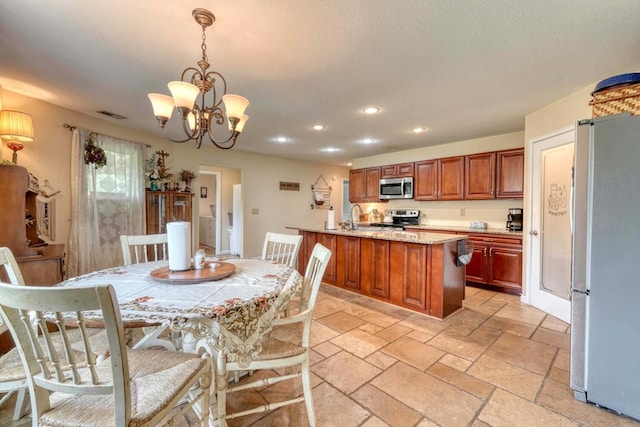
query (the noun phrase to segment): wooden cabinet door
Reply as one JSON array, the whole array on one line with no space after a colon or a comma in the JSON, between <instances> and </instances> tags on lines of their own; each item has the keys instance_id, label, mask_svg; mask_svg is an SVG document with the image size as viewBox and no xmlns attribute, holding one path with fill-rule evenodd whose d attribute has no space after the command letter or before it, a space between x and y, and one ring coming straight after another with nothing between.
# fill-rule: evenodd
<instances>
[{"instance_id":1,"label":"wooden cabinet door","mask_svg":"<svg viewBox=\"0 0 640 427\"><path fill-rule=\"evenodd\" d=\"M166 215L167 198L164 192L146 190L146 234L159 234L166 233L166 224L167 220Z\"/></svg>"},{"instance_id":2,"label":"wooden cabinet door","mask_svg":"<svg viewBox=\"0 0 640 427\"><path fill-rule=\"evenodd\" d=\"M333 234L328 234L320 233L316 235L319 244L320 243L332 252L332 254L336 254L337 244L337 236ZM329 261L325 272L323 281L332 284L337 284L337 267L336 256L332 256Z\"/></svg>"},{"instance_id":3,"label":"wooden cabinet door","mask_svg":"<svg viewBox=\"0 0 640 427\"><path fill-rule=\"evenodd\" d=\"M414 175L414 163L405 163L401 164L397 164L396 167L396 176L399 177L413 177Z\"/></svg>"},{"instance_id":4,"label":"wooden cabinet door","mask_svg":"<svg viewBox=\"0 0 640 427\"><path fill-rule=\"evenodd\" d=\"M465 273L465 280L468 281L480 283L488 283L488 259L489 249L487 245L470 240L474 246L472 258L466 266Z\"/></svg>"},{"instance_id":5,"label":"wooden cabinet door","mask_svg":"<svg viewBox=\"0 0 640 427\"><path fill-rule=\"evenodd\" d=\"M426 286L427 276L426 270L429 245L425 245L391 241L390 246L390 280L392 287L391 302L398 305L420 310L424 312L428 309L427 304Z\"/></svg>"},{"instance_id":6,"label":"wooden cabinet door","mask_svg":"<svg viewBox=\"0 0 640 427\"><path fill-rule=\"evenodd\" d=\"M517 289L521 289L522 283L522 248L505 246L493 246L489 248L489 277L488 284Z\"/></svg>"},{"instance_id":7,"label":"wooden cabinet door","mask_svg":"<svg viewBox=\"0 0 640 427\"><path fill-rule=\"evenodd\" d=\"M186 192L169 192L169 203L167 211L167 221L183 221L192 222L192 200L193 194Z\"/></svg>"},{"instance_id":8,"label":"wooden cabinet door","mask_svg":"<svg viewBox=\"0 0 640 427\"><path fill-rule=\"evenodd\" d=\"M496 174L497 174L496 198L523 198L524 180L524 149L517 149L515 150L506 150L497 152L496 162L497 162Z\"/></svg>"},{"instance_id":9,"label":"wooden cabinet door","mask_svg":"<svg viewBox=\"0 0 640 427\"><path fill-rule=\"evenodd\" d=\"M380 168L374 167L375 168L356 169L349 171L349 200L351 203L366 202L379 202L379 190Z\"/></svg>"},{"instance_id":10,"label":"wooden cabinet door","mask_svg":"<svg viewBox=\"0 0 640 427\"><path fill-rule=\"evenodd\" d=\"M380 169L376 167L377 168L367 168L365 171L365 193L363 201L368 202L379 202L379 189L380 173Z\"/></svg>"},{"instance_id":11,"label":"wooden cabinet door","mask_svg":"<svg viewBox=\"0 0 640 427\"><path fill-rule=\"evenodd\" d=\"M352 290L359 291L361 287L360 282L360 256L361 250L360 243L361 239L358 237L337 235L337 241L336 262L337 266L336 277L336 285Z\"/></svg>"},{"instance_id":12,"label":"wooden cabinet door","mask_svg":"<svg viewBox=\"0 0 640 427\"><path fill-rule=\"evenodd\" d=\"M306 271L307 264L312 252L314 247L317 242L316 233L307 231L302 231L298 233L303 236L303 241L299 252L298 259L298 270L300 274L304 275Z\"/></svg>"},{"instance_id":13,"label":"wooden cabinet door","mask_svg":"<svg viewBox=\"0 0 640 427\"><path fill-rule=\"evenodd\" d=\"M349 170L349 201L352 203L356 203L362 201L364 197L365 193L365 176L364 169Z\"/></svg>"},{"instance_id":14,"label":"wooden cabinet door","mask_svg":"<svg viewBox=\"0 0 640 427\"><path fill-rule=\"evenodd\" d=\"M380 167L380 175L382 179L388 178L392 178L396 177L396 165L386 165Z\"/></svg>"},{"instance_id":15,"label":"wooden cabinet door","mask_svg":"<svg viewBox=\"0 0 640 427\"><path fill-rule=\"evenodd\" d=\"M390 297L389 280L389 264L390 260L389 253L389 241L375 239L361 238L361 257L360 270L361 290L367 295L388 301Z\"/></svg>"},{"instance_id":16,"label":"wooden cabinet door","mask_svg":"<svg viewBox=\"0 0 640 427\"><path fill-rule=\"evenodd\" d=\"M438 200L462 200L464 195L463 187L464 185L464 156L457 157L438 159L439 167L439 173Z\"/></svg>"},{"instance_id":17,"label":"wooden cabinet door","mask_svg":"<svg viewBox=\"0 0 640 427\"><path fill-rule=\"evenodd\" d=\"M495 195L495 169L496 152L490 152L465 156L465 182L464 189L465 199L473 200L494 199Z\"/></svg>"},{"instance_id":18,"label":"wooden cabinet door","mask_svg":"<svg viewBox=\"0 0 640 427\"><path fill-rule=\"evenodd\" d=\"M415 163L414 196L414 200L421 201L437 200L438 176L438 160L428 160Z\"/></svg>"},{"instance_id":19,"label":"wooden cabinet door","mask_svg":"<svg viewBox=\"0 0 640 427\"><path fill-rule=\"evenodd\" d=\"M403 164L386 165L380 167L380 176L382 179L389 178L414 177L414 163L401 163Z\"/></svg>"}]
</instances>

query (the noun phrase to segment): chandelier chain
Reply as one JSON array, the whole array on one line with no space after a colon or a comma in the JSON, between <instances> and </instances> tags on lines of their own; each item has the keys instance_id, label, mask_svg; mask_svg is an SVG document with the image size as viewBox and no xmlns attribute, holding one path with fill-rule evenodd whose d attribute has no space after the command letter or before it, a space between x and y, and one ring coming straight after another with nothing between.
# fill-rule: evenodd
<instances>
[{"instance_id":1,"label":"chandelier chain","mask_svg":"<svg viewBox=\"0 0 640 427\"><path fill-rule=\"evenodd\" d=\"M206 52L206 30L205 32L206 27L204 26L201 28L203 29L202 40L201 48L202 50L202 59L207 62L208 62L208 58Z\"/></svg>"}]
</instances>

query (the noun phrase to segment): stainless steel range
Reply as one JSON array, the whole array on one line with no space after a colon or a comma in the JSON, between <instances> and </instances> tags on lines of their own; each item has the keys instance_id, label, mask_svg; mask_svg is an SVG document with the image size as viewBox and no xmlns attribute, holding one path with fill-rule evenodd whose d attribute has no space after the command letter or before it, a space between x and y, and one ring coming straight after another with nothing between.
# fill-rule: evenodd
<instances>
[{"instance_id":1,"label":"stainless steel range","mask_svg":"<svg viewBox=\"0 0 640 427\"><path fill-rule=\"evenodd\" d=\"M393 209L391 210L385 210L385 217L392 217L392 222L371 223L370 226L375 227L385 228L399 230L404 230L406 225L419 225L420 210L409 210Z\"/></svg>"}]
</instances>

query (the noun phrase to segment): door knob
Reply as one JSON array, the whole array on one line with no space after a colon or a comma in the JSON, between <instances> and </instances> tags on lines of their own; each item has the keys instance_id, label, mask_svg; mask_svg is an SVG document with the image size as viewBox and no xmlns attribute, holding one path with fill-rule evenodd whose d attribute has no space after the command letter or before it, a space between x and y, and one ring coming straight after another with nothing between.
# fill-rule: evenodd
<instances>
[{"instance_id":1,"label":"door knob","mask_svg":"<svg viewBox=\"0 0 640 427\"><path fill-rule=\"evenodd\" d=\"M538 231L536 230L531 230L529 234L535 236L539 235L538 234Z\"/></svg>"}]
</instances>

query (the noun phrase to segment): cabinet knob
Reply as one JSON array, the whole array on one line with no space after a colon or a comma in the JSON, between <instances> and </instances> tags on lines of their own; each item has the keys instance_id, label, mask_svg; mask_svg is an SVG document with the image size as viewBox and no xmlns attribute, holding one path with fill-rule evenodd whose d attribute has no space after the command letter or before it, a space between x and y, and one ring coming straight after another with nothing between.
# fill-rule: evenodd
<instances>
[{"instance_id":1,"label":"cabinet knob","mask_svg":"<svg viewBox=\"0 0 640 427\"><path fill-rule=\"evenodd\" d=\"M533 236L537 236L538 235L538 231L536 230L532 230L528 233Z\"/></svg>"}]
</instances>

